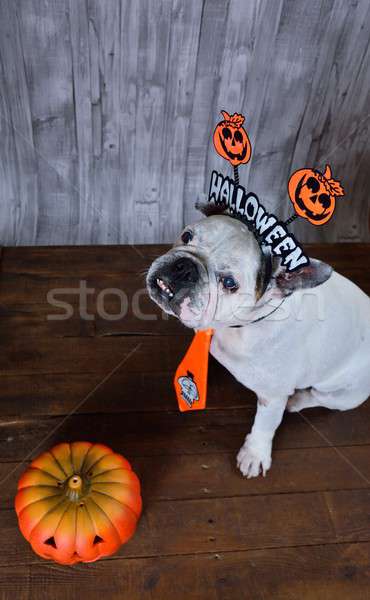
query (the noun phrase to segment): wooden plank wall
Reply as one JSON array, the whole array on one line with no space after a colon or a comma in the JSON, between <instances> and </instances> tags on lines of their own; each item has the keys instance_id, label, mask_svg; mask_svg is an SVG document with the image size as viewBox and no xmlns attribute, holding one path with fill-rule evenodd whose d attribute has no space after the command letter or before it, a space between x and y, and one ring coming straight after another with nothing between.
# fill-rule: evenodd
<instances>
[{"instance_id":1,"label":"wooden plank wall","mask_svg":"<svg viewBox=\"0 0 370 600\"><path fill-rule=\"evenodd\" d=\"M323 167L328 160L336 176L341 178L346 192L331 223L318 229L305 222L295 222L291 229L304 241L370 241L369 220L370 35L370 2L366 0L68 0L0 0L0 243L7 245L171 242L185 222L195 219L194 201L205 196L212 167L227 169L226 164L214 153L210 134L222 109L244 112L254 151L250 164L241 169L241 181L258 195L265 206L285 217L291 212L286 193L287 178L294 169L308 165Z\"/></svg>"}]
</instances>

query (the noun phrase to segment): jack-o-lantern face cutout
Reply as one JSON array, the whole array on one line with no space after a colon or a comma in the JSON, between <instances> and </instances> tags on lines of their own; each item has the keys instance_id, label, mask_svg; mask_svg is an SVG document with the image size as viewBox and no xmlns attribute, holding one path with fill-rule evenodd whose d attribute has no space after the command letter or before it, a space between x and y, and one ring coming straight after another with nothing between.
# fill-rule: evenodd
<instances>
[{"instance_id":1,"label":"jack-o-lantern face cutout","mask_svg":"<svg viewBox=\"0 0 370 600\"><path fill-rule=\"evenodd\" d=\"M231 116L225 111L220 111L225 119L216 126L213 137L214 146L218 154L230 162L234 166L248 162L251 155L251 144L246 131L242 126L245 119L243 115L236 113Z\"/></svg>"},{"instance_id":2,"label":"jack-o-lantern face cutout","mask_svg":"<svg viewBox=\"0 0 370 600\"><path fill-rule=\"evenodd\" d=\"M315 169L306 168L298 170L291 175L288 184L288 191L295 210L298 215L306 219L314 225L322 225L328 222L333 215L335 209L336 197L344 195L344 191L339 181L332 178L331 168L328 164L323 174Z\"/></svg>"}]
</instances>

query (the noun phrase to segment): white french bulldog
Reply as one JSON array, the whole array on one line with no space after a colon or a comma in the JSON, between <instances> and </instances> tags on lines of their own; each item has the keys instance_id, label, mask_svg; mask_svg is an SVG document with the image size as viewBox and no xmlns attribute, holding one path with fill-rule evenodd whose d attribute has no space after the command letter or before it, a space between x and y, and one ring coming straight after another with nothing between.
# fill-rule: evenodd
<instances>
[{"instance_id":1,"label":"white french bulldog","mask_svg":"<svg viewBox=\"0 0 370 600\"><path fill-rule=\"evenodd\" d=\"M184 325L196 329L214 328L211 346L211 354L234 375L236 379L256 393L258 401L254 424L237 456L237 463L243 475L250 477L265 475L271 464L272 440L285 410L294 411L316 406L342 410L354 408L364 402L370 394L370 299L354 284L320 261L311 259L309 265L291 274L281 267L280 261L263 250L243 223L225 214L214 214L185 229L171 250L153 262L147 276L147 285L150 296L164 311L179 318Z\"/></svg>"}]
</instances>

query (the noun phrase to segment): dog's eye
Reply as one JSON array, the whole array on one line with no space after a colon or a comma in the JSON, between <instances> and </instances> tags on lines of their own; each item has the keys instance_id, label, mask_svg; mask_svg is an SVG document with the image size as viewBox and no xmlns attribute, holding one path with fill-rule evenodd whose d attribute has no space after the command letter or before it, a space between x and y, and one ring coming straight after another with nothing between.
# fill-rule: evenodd
<instances>
[{"instance_id":1,"label":"dog's eye","mask_svg":"<svg viewBox=\"0 0 370 600\"><path fill-rule=\"evenodd\" d=\"M190 231L186 231L182 234L181 239L184 244L188 244L193 238L193 233Z\"/></svg>"},{"instance_id":2,"label":"dog's eye","mask_svg":"<svg viewBox=\"0 0 370 600\"><path fill-rule=\"evenodd\" d=\"M229 291L235 292L239 288L238 284L235 279L231 276L225 276L221 278L221 280L223 287Z\"/></svg>"}]
</instances>

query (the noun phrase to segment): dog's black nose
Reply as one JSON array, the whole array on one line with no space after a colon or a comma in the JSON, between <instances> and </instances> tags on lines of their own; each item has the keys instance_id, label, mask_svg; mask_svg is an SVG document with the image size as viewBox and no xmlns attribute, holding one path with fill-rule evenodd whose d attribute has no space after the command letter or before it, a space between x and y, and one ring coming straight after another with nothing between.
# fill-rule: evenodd
<instances>
[{"instance_id":1,"label":"dog's black nose","mask_svg":"<svg viewBox=\"0 0 370 600\"><path fill-rule=\"evenodd\" d=\"M196 263L188 257L183 257L176 260L173 265L173 277L175 281L184 282L196 283L198 281L199 275L198 269Z\"/></svg>"}]
</instances>

